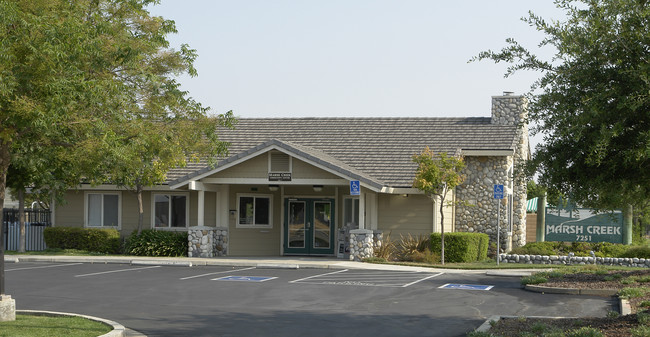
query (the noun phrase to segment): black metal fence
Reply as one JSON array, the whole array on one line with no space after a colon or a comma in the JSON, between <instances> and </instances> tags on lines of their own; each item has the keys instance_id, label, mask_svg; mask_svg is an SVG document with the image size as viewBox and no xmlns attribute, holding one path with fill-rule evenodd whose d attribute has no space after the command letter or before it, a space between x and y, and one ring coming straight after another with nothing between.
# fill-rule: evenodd
<instances>
[{"instance_id":1,"label":"black metal fence","mask_svg":"<svg viewBox=\"0 0 650 337\"><path fill-rule=\"evenodd\" d=\"M51 225L51 212L48 210L25 210L25 225L26 251L38 251L46 249L43 234L45 228ZM20 233L19 216L19 209L3 209L3 224L2 229L4 232L4 250L18 250L19 246Z\"/></svg>"}]
</instances>

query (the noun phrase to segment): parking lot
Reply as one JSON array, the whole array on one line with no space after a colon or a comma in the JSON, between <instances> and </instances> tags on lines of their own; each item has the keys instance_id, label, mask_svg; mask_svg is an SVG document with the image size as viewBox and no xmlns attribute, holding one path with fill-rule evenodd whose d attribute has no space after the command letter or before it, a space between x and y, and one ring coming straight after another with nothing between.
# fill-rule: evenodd
<instances>
[{"instance_id":1,"label":"parking lot","mask_svg":"<svg viewBox=\"0 0 650 337\"><path fill-rule=\"evenodd\" d=\"M329 336L340 334L355 336L464 336L466 332L477 327L490 315L535 316L605 316L607 312L614 309L614 303L608 298L570 296L532 293L520 289L519 278L487 276L480 274L343 269L279 269L248 267L202 266L189 267L152 265L22 262L5 264L6 292L16 299L17 309L45 310L80 313L110 319L150 336Z\"/></svg>"}]
</instances>

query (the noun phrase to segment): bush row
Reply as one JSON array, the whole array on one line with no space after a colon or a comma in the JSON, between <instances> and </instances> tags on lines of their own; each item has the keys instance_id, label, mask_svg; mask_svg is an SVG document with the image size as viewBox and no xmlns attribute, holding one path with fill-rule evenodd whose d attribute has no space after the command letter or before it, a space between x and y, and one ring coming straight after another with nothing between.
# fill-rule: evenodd
<instances>
[{"instance_id":1,"label":"bush row","mask_svg":"<svg viewBox=\"0 0 650 337\"><path fill-rule=\"evenodd\" d=\"M44 231L44 240L48 248L69 249L74 249L109 254L119 254L121 250L120 239L120 233L115 229L82 228L74 227L47 227Z\"/></svg>"},{"instance_id":2,"label":"bush row","mask_svg":"<svg viewBox=\"0 0 650 337\"><path fill-rule=\"evenodd\" d=\"M445 233L445 262L455 262L460 263L482 261L486 259L489 245L489 237L487 234L479 233L457 232ZM432 233L430 237L431 245L431 251L436 252L441 252L441 233Z\"/></svg>"},{"instance_id":3,"label":"bush row","mask_svg":"<svg viewBox=\"0 0 650 337\"><path fill-rule=\"evenodd\" d=\"M187 256L188 248L188 240L186 232L174 232L148 229L142 231L139 235L136 231L127 239L124 250L126 254L140 256L168 256L172 257L181 256Z\"/></svg>"},{"instance_id":4,"label":"bush row","mask_svg":"<svg viewBox=\"0 0 650 337\"><path fill-rule=\"evenodd\" d=\"M650 258L650 246L631 246L606 242L591 243L585 242L574 242L570 243L560 242L533 242L514 249L509 253L519 255L542 255L551 256L556 255L560 256L572 253L576 256L590 256L590 252L593 251L596 257L640 258Z\"/></svg>"},{"instance_id":5,"label":"bush row","mask_svg":"<svg viewBox=\"0 0 650 337\"><path fill-rule=\"evenodd\" d=\"M187 233L156 230L144 230L139 234L133 232L126 240L123 247L119 232L115 229L86 228L72 227L47 227L44 232L44 239L48 248L61 249L74 249L107 254L117 254L124 253L129 255L144 256L186 256L188 249Z\"/></svg>"}]
</instances>

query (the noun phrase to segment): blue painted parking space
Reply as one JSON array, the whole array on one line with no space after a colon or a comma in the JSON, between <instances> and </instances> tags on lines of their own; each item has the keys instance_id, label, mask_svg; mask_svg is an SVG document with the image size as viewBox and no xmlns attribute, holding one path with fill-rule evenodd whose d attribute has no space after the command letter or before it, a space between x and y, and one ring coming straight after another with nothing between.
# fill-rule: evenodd
<instances>
[{"instance_id":1,"label":"blue painted parking space","mask_svg":"<svg viewBox=\"0 0 650 337\"><path fill-rule=\"evenodd\" d=\"M252 276L234 276L230 275L232 276L227 276L213 279L211 280L222 281L230 281L249 282L264 282L270 280L278 278L276 277Z\"/></svg>"},{"instance_id":2,"label":"blue painted parking space","mask_svg":"<svg viewBox=\"0 0 650 337\"><path fill-rule=\"evenodd\" d=\"M483 285L463 284L445 284L441 286L438 288L443 289L452 289L473 290L481 290L486 291L491 289L495 286L489 285Z\"/></svg>"}]
</instances>

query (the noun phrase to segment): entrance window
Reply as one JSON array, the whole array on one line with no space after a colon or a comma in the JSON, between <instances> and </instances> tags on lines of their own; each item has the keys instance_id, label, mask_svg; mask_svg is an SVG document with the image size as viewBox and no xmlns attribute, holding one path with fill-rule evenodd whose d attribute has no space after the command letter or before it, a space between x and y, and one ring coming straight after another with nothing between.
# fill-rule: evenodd
<instances>
[{"instance_id":1,"label":"entrance window","mask_svg":"<svg viewBox=\"0 0 650 337\"><path fill-rule=\"evenodd\" d=\"M120 200L120 193L86 193L86 227L115 227L119 228Z\"/></svg>"},{"instance_id":2,"label":"entrance window","mask_svg":"<svg viewBox=\"0 0 650 337\"><path fill-rule=\"evenodd\" d=\"M237 212L238 216L237 227L248 228L272 228L272 196L268 195L250 195L238 194Z\"/></svg>"},{"instance_id":3,"label":"entrance window","mask_svg":"<svg viewBox=\"0 0 650 337\"><path fill-rule=\"evenodd\" d=\"M359 229L359 199L350 197L344 199L344 214L343 212L344 220L344 225L347 226L351 229Z\"/></svg>"},{"instance_id":4,"label":"entrance window","mask_svg":"<svg viewBox=\"0 0 650 337\"><path fill-rule=\"evenodd\" d=\"M153 199L154 203L154 227L160 228L179 227L187 227L188 219L187 220L188 199L186 195L164 194L155 194Z\"/></svg>"}]
</instances>

